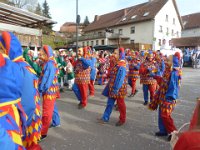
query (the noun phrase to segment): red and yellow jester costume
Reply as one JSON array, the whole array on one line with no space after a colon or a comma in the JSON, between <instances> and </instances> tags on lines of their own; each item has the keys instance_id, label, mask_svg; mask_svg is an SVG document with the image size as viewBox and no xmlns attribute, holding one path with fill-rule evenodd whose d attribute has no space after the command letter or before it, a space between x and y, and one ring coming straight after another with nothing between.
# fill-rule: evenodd
<instances>
[{"instance_id":1,"label":"red and yellow jester costume","mask_svg":"<svg viewBox=\"0 0 200 150\"><path fill-rule=\"evenodd\" d=\"M80 102L79 105L79 109L86 107L87 103L88 91L88 85L90 82L90 72L91 60L88 58L87 53L87 48L82 49L81 47L79 50L79 57L80 57L77 61L75 65L75 70L74 68L75 74L75 83L73 87L73 90L75 94Z\"/></svg>"},{"instance_id":2,"label":"red and yellow jester costume","mask_svg":"<svg viewBox=\"0 0 200 150\"><path fill-rule=\"evenodd\" d=\"M118 62L116 64L110 72L110 79L106 87L103 92L103 95L107 97L108 97L107 104L106 108L102 117L100 120L100 122L108 122L110 118L115 101L117 101L117 104L119 109L120 115L119 120L116 124L116 126L120 126L124 124L126 121L126 110L125 99L127 92L127 64L125 60L125 56L124 49L122 48L120 48L118 56L120 54Z\"/></svg>"},{"instance_id":3,"label":"red and yellow jester costume","mask_svg":"<svg viewBox=\"0 0 200 150\"><path fill-rule=\"evenodd\" d=\"M54 104L59 93L59 87L57 75L58 75L58 69L57 65L53 56L53 51L51 47L46 45L44 46L43 47L43 52L47 55L48 59L44 62L41 76L40 81L39 88L39 90L42 94L43 98L43 102L42 121L42 128L41 132L42 138L45 138L47 135L48 129L50 125L52 118L54 108Z\"/></svg>"},{"instance_id":4,"label":"red and yellow jester costume","mask_svg":"<svg viewBox=\"0 0 200 150\"><path fill-rule=\"evenodd\" d=\"M149 100L148 94L148 90L150 93L150 101L152 101L156 90L156 86L157 82L154 78L156 71L157 73L156 62L155 63L153 59L155 58L154 57L151 51L150 51L146 60L141 64L139 72L140 72L140 83L143 84L144 103L144 105L147 105L148 103L148 98Z\"/></svg>"},{"instance_id":5,"label":"red and yellow jester costume","mask_svg":"<svg viewBox=\"0 0 200 150\"><path fill-rule=\"evenodd\" d=\"M16 147L13 149L18 150L26 150L23 146L22 140L22 136L25 132L26 124L26 117L22 107L20 103L21 99L22 85L22 76L19 67L11 61L7 55L2 55L0 52L0 79L1 77L0 84L1 88L0 89L0 126L6 131L9 136L9 140L12 140L10 144L11 144L9 148ZM1 49L5 49L1 40L0 44L1 46L0 50ZM3 148L5 147L1 147L2 150L8 150ZM4 137L4 141L5 139L7 137ZM6 145L5 143L4 146Z\"/></svg>"},{"instance_id":6,"label":"red and yellow jester costume","mask_svg":"<svg viewBox=\"0 0 200 150\"><path fill-rule=\"evenodd\" d=\"M40 139L41 133L40 135L41 124L40 103L40 96L38 90L38 80L37 76L35 72L27 62L26 63L24 59L22 56L22 50L21 45L19 41L16 36L12 33L6 32L2 32L2 37L4 41L4 42L9 44L9 49L7 45L6 50L9 51L9 55L10 59L18 65L22 75L22 92L21 103L24 110L27 116L27 120L26 125L27 125L26 130L26 134L23 135L23 144L27 150L32 149L38 147L39 150L40 146L38 144L38 140Z\"/></svg>"},{"instance_id":7,"label":"red and yellow jester costume","mask_svg":"<svg viewBox=\"0 0 200 150\"><path fill-rule=\"evenodd\" d=\"M159 89L156 93L152 102L150 103L149 108L153 110L156 110L158 107L159 105L159 119L158 123L159 127L159 132L156 133L156 136L166 136L176 130L173 120L171 116L172 113L176 104L176 99L178 98L179 86L181 78L181 72L179 64L180 55L181 54L177 53L175 55L171 57L171 61L173 61L173 66L171 65L172 63L167 63L166 66ZM167 61L170 62L170 59Z\"/></svg>"},{"instance_id":8,"label":"red and yellow jester costume","mask_svg":"<svg viewBox=\"0 0 200 150\"><path fill-rule=\"evenodd\" d=\"M136 82L139 78L139 77L140 61L138 57L138 53L134 52L132 52L131 55L129 62L129 69L128 78L128 82L132 89L131 95L128 97L130 97L134 96L137 92L136 87Z\"/></svg>"}]
</instances>

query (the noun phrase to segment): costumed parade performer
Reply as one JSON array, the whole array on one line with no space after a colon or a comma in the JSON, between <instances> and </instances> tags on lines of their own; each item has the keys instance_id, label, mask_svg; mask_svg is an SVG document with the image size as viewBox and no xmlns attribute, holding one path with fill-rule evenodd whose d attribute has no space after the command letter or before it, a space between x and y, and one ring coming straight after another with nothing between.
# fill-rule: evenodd
<instances>
[{"instance_id":1,"label":"costumed parade performer","mask_svg":"<svg viewBox=\"0 0 200 150\"><path fill-rule=\"evenodd\" d=\"M58 80L57 76L59 72L56 62L53 56L53 51L51 47L46 45L45 45L41 51L40 49L40 58L43 62L42 73L40 79L39 85L39 89L40 93L42 93L43 100L43 104L42 109L43 107L42 114L42 128L41 132L42 138L43 139L47 137L48 129L50 126L53 114L55 102L56 100L59 96L59 87Z\"/></svg>"},{"instance_id":2,"label":"costumed parade performer","mask_svg":"<svg viewBox=\"0 0 200 150\"><path fill-rule=\"evenodd\" d=\"M154 56L152 52L153 51L149 51L148 55L145 61L141 64L139 72L140 74L140 83L143 84L144 103L144 105L148 105L149 93L150 91L150 101L152 101L156 90L157 82L154 78L156 71L157 73L156 62L154 62Z\"/></svg>"},{"instance_id":3,"label":"costumed parade performer","mask_svg":"<svg viewBox=\"0 0 200 150\"><path fill-rule=\"evenodd\" d=\"M72 88L74 92L77 97L77 99L81 102L78 104L78 108L81 109L86 107L87 106L88 96L88 85L90 82L90 71L91 61L88 56L88 48L86 47L84 48L79 48L78 51L78 60L76 61L74 70L75 74L75 83Z\"/></svg>"},{"instance_id":4,"label":"costumed parade performer","mask_svg":"<svg viewBox=\"0 0 200 150\"><path fill-rule=\"evenodd\" d=\"M37 75L33 68L25 61L22 55L22 48L20 43L16 36L12 33L6 32L2 32L2 37L3 41L9 45L9 48L7 45L6 50L9 55L10 59L18 65L20 69L23 78L22 83L22 92L21 103L24 110L27 116L26 128L26 132L23 136L23 143L24 147L28 150L30 149L36 148L40 149L40 145L39 147L38 142L40 140L41 134L41 122L40 101L40 96L38 90L38 80Z\"/></svg>"},{"instance_id":5,"label":"costumed parade performer","mask_svg":"<svg viewBox=\"0 0 200 150\"><path fill-rule=\"evenodd\" d=\"M21 105L22 87L22 74L21 74L19 66L11 61L8 56L7 52L6 47L9 47L9 43L4 43L1 36L0 38L0 87L1 85L0 92L0 125L2 129L1 130L1 138L3 135L3 140L1 140L0 145L2 144L4 145L0 148L3 149L7 150L8 146L17 150L25 150L25 149L22 142L22 135L25 134L26 126L26 118L25 114ZM2 142L7 142L3 144Z\"/></svg>"},{"instance_id":6,"label":"costumed parade performer","mask_svg":"<svg viewBox=\"0 0 200 150\"><path fill-rule=\"evenodd\" d=\"M136 52L131 52L131 56L128 58L130 58L129 61L129 69L128 78L128 82L131 87L132 88L131 93L129 97L132 97L136 95L138 91L136 88L136 82L139 78L139 77L140 61L138 57L139 54Z\"/></svg>"},{"instance_id":7,"label":"costumed parade performer","mask_svg":"<svg viewBox=\"0 0 200 150\"><path fill-rule=\"evenodd\" d=\"M159 132L156 133L156 136L167 136L169 135L168 139L170 140L171 136L171 133L176 130L176 128L174 124L174 122L171 116L172 113L176 104L176 101L178 98L179 89L181 77L181 71L179 62L180 58L180 53L176 52L174 56L170 56L167 61L166 67L163 75L161 83L159 89L156 93L152 102L150 103L149 107L152 111L153 110L159 109L159 119L158 124L159 128Z\"/></svg>"},{"instance_id":8,"label":"costumed parade performer","mask_svg":"<svg viewBox=\"0 0 200 150\"><path fill-rule=\"evenodd\" d=\"M120 48L119 50L115 50L114 54L117 59L118 59L117 63L113 68L110 73L110 78L108 83L106 87L103 92L103 95L107 97L108 97L107 105L104 113L102 117L99 121L101 123L106 123L109 121L114 105L115 101L117 101L118 108L120 113L119 121L116 124L116 126L120 126L124 124L126 121L126 110L125 99L127 92L127 64L125 60L125 57L124 48Z\"/></svg>"},{"instance_id":9,"label":"costumed parade performer","mask_svg":"<svg viewBox=\"0 0 200 150\"><path fill-rule=\"evenodd\" d=\"M97 69L96 66L97 60L95 54L95 52L90 49L90 53L91 57L90 56L91 62L91 68L90 77L89 90L89 94L90 96L94 96L95 94L95 87L94 87L96 76Z\"/></svg>"}]
</instances>

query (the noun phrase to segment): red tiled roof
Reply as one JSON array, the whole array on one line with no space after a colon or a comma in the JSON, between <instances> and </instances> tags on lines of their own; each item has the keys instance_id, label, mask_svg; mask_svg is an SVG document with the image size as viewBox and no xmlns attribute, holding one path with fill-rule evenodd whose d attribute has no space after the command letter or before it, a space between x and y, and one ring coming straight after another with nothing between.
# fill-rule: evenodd
<instances>
[{"instance_id":1,"label":"red tiled roof","mask_svg":"<svg viewBox=\"0 0 200 150\"><path fill-rule=\"evenodd\" d=\"M184 47L189 46L200 46L200 37L186 37L182 38L178 38L172 39L172 42L174 46L181 47L182 47L186 46Z\"/></svg>"},{"instance_id":2,"label":"red tiled roof","mask_svg":"<svg viewBox=\"0 0 200 150\"><path fill-rule=\"evenodd\" d=\"M167 2L169 0L152 0L154 1L144 3L127 8L123 9L113 12L99 16L97 17L100 18L89 25L84 29L84 32L92 31L111 27L116 26L138 22L145 21L153 19L156 15ZM123 20L122 22L123 18L127 18L124 21ZM149 13L145 16L144 15L145 13ZM136 17L133 17L134 16Z\"/></svg>"},{"instance_id":3,"label":"red tiled roof","mask_svg":"<svg viewBox=\"0 0 200 150\"><path fill-rule=\"evenodd\" d=\"M182 20L184 28L185 29L197 28L200 27L200 13L193 13L195 14L191 14L184 16L182 16Z\"/></svg>"}]
</instances>

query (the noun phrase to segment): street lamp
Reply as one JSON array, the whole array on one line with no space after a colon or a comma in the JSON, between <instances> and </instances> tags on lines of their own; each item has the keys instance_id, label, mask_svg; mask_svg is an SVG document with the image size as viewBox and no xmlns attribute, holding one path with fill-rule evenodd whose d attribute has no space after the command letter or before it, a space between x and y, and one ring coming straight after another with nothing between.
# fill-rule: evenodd
<instances>
[{"instance_id":1,"label":"street lamp","mask_svg":"<svg viewBox=\"0 0 200 150\"><path fill-rule=\"evenodd\" d=\"M78 15L78 0L76 0L76 55L78 58L78 30L79 28L78 29L80 22L80 15Z\"/></svg>"}]
</instances>

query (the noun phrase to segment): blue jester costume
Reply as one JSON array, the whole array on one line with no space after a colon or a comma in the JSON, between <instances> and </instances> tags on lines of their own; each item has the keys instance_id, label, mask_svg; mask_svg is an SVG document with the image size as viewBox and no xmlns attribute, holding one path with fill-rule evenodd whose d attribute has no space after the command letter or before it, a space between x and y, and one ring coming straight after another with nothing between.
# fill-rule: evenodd
<instances>
[{"instance_id":1,"label":"blue jester costume","mask_svg":"<svg viewBox=\"0 0 200 150\"><path fill-rule=\"evenodd\" d=\"M119 121L116 125L121 125L125 123L126 119L126 107L124 99L126 97L127 91L127 63L125 60L125 56L124 49L122 48L119 49L120 53L120 59L110 72L110 79L107 85L102 94L107 97L108 97L107 105L104 113L101 119L103 121L108 123L115 101L117 101L117 106L118 104L120 114Z\"/></svg>"},{"instance_id":2,"label":"blue jester costume","mask_svg":"<svg viewBox=\"0 0 200 150\"><path fill-rule=\"evenodd\" d=\"M94 96L95 94L95 90L94 86L97 72L96 63L97 63L97 59L94 57L90 57L91 59L91 64L90 68L91 68L90 76L89 91L90 96ZM91 54L93 53L92 51Z\"/></svg>"},{"instance_id":3,"label":"blue jester costume","mask_svg":"<svg viewBox=\"0 0 200 150\"><path fill-rule=\"evenodd\" d=\"M173 120L171 117L171 115L173 111L176 104L176 99L178 99L179 85L180 85L181 75L182 74L180 69L179 64L180 55L181 54L177 53L173 56L173 66L170 66L168 63L166 66L159 89L156 93L153 100L150 104L149 107L151 110L157 110L155 109L159 108L159 122L158 120L159 129L160 131L155 135L162 136L167 135L172 133L172 132L176 130Z\"/></svg>"},{"instance_id":4,"label":"blue jester costume","mask_svg":"<svg viewBox=\"0 0 200 150\"><path fill-rule=\"evenodd\" d=\"M0 55L0 87L1 85L0 92L0 123L1 129L0 134L0 138L2 138L0 144L1 149L9 150L5 148L13 148L17 150L26 150L23 146L22 139L22 135L25 134L26 126L26 117L22 107L20 103L21 102L22 90L22 76L20 71L19 66L12 62L7 55L2 56L1 52ZM1 47L4 47L2 41L2 37L0 37L1 38L1 42L0 43Z\"/></svg>"},{"instance_id":5,"label":"blue jester costume","mask_svg":"<svg viewBox=\"0 0 200 150\"><path fill-rule=\"evenodd\" d=\"M57 75L58 77L59 72L56 61L55 61L52 48L49 46L45 45L44 47L43 45L43 50L46 54L48 58L49 59L45 62L44 63L42 67L42 72L39 83L39 90L43 97L43 101L42 120L42 132L41 130L42 137L45 137L47 135L48 129L50 125L52 119L53 113L53 111L59 112L57 111L57 106L54 110L55 104L56 99L59 97L59 85ZM53 117L54 120L56 116L57 116L59 120L59 116L57 115ZM57 114L59 113L55 113Z\"/></svg>"},{"instance_id":6,"label":"blue jester costume","mask_svg":"<svg viewBox=\"0 0 200 150\"><path fill-rule=\"evenodd\" d=\"M2 33L3 41L8 44L9 44L9 49L7 45L6 49L8 52L10 59L18 65L21 72L23 78L22 83L22 92L21 103L24 110L27 116L27 120L26 125L27 125L26 132L23 137L23 144L27 149L31 149L34 145L35 148L37 144L37 142L40 138L41 134L40 135L41 127L41 123L40 102L40 96L38 90L38 80L37 75L30 65L26 62L25 61L22 56L22 48L20 43L14 34L8 32L4 32Z\"/></svg>"}]
</instances>

